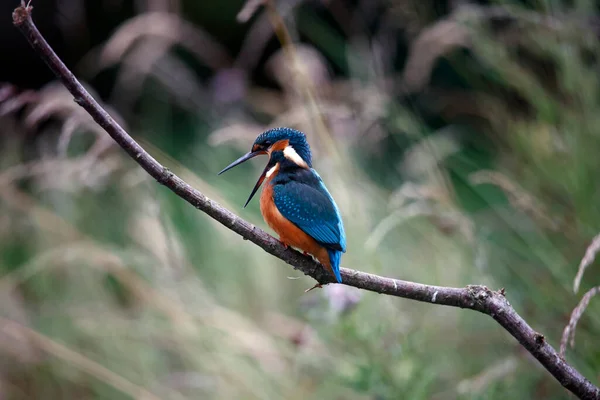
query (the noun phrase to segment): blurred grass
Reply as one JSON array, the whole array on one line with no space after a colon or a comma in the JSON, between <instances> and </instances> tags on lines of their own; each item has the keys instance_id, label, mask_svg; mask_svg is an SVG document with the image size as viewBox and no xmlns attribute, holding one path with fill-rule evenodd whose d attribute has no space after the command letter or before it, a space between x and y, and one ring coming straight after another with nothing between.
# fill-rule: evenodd
<instances>
[{"instance_id":1,"label":"blurred grass","mask_svg":"<svg viewBox=\"0 0 600 400\"><path fill-rule=\"evenodd\" d=\"M600 226L596 180L598 146L598 39L575 22L545 24L542 12L574 14L588 10L590 2L579 2L569 11L551 1L526 9L511 1L499 24L480 7L473 13L441 8L407 0L373 8L337 2L327 8L306 3L284 17L314 98L307 97L301 79L290 79L289 62L280 56L275 37L256 36L245 44L265 51L251 56L261 59L254 70L243 70L246 58L216 70L201 63L213 54L192 54L193 43L219 36L228 23L236 33L244 30L233 20L241 2L225 2L231 8L210 22L202 21L201 5L183 1L182 18L196 23L198 36L185 37L187 45L164 46L161 28L132 42L116 64L98 72L97 66L107 65L100 50L90 54L78 73L92 82L122 82L108 98L136 136L152 154L196 188L258 226L265 227L255 202L241 207L264 163L257 160L220 178L215 173L247 148L258 133L275 123L305 129L315 153L315 165L341 208L349 240L343 266L446 287L475 283L506 288L508 298L520 314L555 346L580 295L571 289L579 260ZM0 392L3 398L114 399L140 397L142 389L159 398L284 399L563 399L568 394L490 319L474 313L405 301L335 286L304 294L311 281L198 212L150 179L115 147L96 147L104 137L89 127L85 115L74 117L72 104L60 87L49 86L10 113L5 100L0 119L6 128L0 137L0 352ZM568 350L567 359L594 383L599 378L599 304L593 300L577 330L576 348ZM424 84L402 81L402 69L409 47L418 43L437 56L432 66L423 61ZM467 39L440 53L445 35L419 42L417 36L445 21ZM328 148L326 138L313 129L313 104L321 111L336 148ZM598 270L592 266L585 274L581 293L598 283ZM259 15L250 20L248 31L269 31L268 21ZM136 52L142 44L158 53ZM230 52L232 37L222 37ZM125 84L139 74L140 84ZM56 150L66 142L67 153ZM111 39L119 44L118 30Z\"/></svg>"}]
</instances>

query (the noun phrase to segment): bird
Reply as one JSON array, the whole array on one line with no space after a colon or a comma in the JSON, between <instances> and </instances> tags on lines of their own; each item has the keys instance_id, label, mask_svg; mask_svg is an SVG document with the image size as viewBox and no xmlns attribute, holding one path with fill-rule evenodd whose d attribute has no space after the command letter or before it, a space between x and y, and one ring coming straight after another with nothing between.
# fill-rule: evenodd
<instances>
[{"instance_id":1,"label":"bird","mask_svg":"<svg viewBox=\"0 0 600 400\"><path fill-rule=\"evenodd\" d=\"M219 175L259 155L268 155L269 159L244 206L246 207L262 184L264 184L260 197L260 210L265 221L279 236L279 240L284 246L298 249L314 258L333 275L338 283L342 283L340 269L341 255L346 252L346 238L342 218L338 207L318 173L312 166L312 153L304 132L286 127L278 127L263 132L255 140L250 151L233 162L222 170ZM319 283L314 287L322 287Z\"/></svg>"}]
</instances>

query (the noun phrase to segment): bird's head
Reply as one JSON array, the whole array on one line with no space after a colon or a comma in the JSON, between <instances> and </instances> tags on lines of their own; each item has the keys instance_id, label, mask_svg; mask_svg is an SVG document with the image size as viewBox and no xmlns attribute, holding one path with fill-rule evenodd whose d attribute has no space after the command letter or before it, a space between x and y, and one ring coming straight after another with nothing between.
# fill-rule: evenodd
<instances>
[{"instance_id":1,"label":"bird's head","mask_svg":"<svg viewBox=\"0 0 600 400\"><path fill-rule=\"evenodd\" d=\"M297 130L283 127L266 130L256 138L250 151L232 163L221 171L219 175L246 161L259 155L269 155L269 161L257 182L244 207L248 204L266 177L277 171L280 160L287 159L302 168L312 168L312 155L305 134Z\"/></svg>"}]
</instances>

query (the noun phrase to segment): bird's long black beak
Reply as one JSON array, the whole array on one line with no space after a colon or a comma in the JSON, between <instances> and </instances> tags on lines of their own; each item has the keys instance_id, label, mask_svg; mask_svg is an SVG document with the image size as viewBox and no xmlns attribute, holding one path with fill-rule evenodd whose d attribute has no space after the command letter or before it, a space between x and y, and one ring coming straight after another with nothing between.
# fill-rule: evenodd
<instances>
[{"instance_id":1,"label":"bird's long black beak","mask_svg":"<svg viewBox=\"0 0 600 400\"><path fill-rule=\"evenodd\" d=\"M244 206L244 208L247 206L263 182L266 176L267 172L272 165L271 166L268 162L265 168L261 174L250 195Z\"/></svg>"},{"instance_id":2,"label":"bird's long black beak","mask_svg":"<svg viewBox=\"0 0 600 400\"><path fill-rule=\"evenodd\" d=\"M265 152L261 151L257 151L253 152L249 152L233 162L217 174L219 175L227 171L244 162L256 156L263 154L265 154Z\"/></svg>"},{"instance_id":3,"label":"bird's long black beak","mask_svg":"<svg viewBox=\"0 0 600 400\"><path fill-rule=\"evenodd\" d=\"M246 161L252 158L264 154L268 154L264 151L256 151L254 152L249 152L233 162L221 171L218 175L219 175ZM267 165L260 176L257 182L244 206L244 208L246 207L253 197L263 182L269 167L270 167L270 163L267 163Z\"/></svg>"}]
</instances>

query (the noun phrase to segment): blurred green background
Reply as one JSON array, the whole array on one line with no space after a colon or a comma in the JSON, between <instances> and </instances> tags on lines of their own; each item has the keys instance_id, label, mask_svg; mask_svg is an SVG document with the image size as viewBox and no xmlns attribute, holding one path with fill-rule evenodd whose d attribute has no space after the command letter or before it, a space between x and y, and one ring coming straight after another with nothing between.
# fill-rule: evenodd
<instances>
[{"instance_id":1,"label":"blurred green background","mask_svg":"<svg viewBox=\"0 0 600 400\"><path fill-rule=\"evenodd\" d=\"M91 0L33 1L35 22L72 69L149 152L200 191L265 230L256 200L245 209L241 208L266 160L258 159L217 178L217 172L248 149L257 134L273 126L291 126L306 132L315 154L314 164L341 208L349 241L343 266L392 277L443 286L487 285L493 289L504 287L513 307L556 348L571 312L586 291L600 283L600 267L590 266L576 294L572 282L588 245L600 229L600 107L598 3L586 0L551 0L470 2L453 0L277 1L274 14L245 7L243 0ZM3 1L0 25L4 58L0 72L0 178L0 398L17 399L568 399L568 393L491 318L469 311L418 303L334 285L304 294L313 281L224 228L153 181L118 148L71 99L32 52L8 19L16 1ZM593 300L578 326L575 348L568 348L566 359L596 385L600 378L600 300ZM291 40L285 53L268 16L284 21Z\"/></svg>"}]
</instances>

